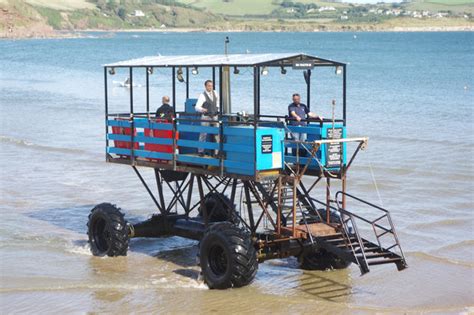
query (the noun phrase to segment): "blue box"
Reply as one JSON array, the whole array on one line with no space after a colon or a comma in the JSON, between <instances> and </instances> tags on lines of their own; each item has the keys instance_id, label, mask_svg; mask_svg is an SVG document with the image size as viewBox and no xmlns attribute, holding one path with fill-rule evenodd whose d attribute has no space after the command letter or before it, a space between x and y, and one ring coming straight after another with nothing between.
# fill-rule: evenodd
<instances>
[{"instance_id":1,"label":"blue box","mask_svg":"<svg viewBox=\"0 0 474 315\"><path fill-rule=\"evenodd\" d=\"M280 128L260 127L255 131L253 126L225 126L224 131L225 141L224 145L225 159L224 166L226 172L231 173L247 175L256 175L256 171L258 172L270 170L282 169L284 165L283 160L284 139L285 135L284 130Z\"/></svg>"},{"instance_id":2,"label":"blue box","mask_svg":"<svg viewBox=\"0 0 474 315\"><path fill-rule=\"evenodd\" d=\"M202 118L196 114L195 106L197 102L197 99L187 99L185 102L185 112L193 115L189 115L181 114L180 118L185 120L179 122L180 124L187 125L201 125L200 121L191 121L194 120L198 120ZM187 140L198 141L199 137L199 133L191 132L180 132L179 137L180 140ZM180 154L196 154L198 150L197 148L187 147L180 147L179 150Z\"/></svg>"},{"instance_id":3,"label":"blue box","mask_svg":"<svg viewBox=\"0 0 474 315\"><path fill-rule=\"evenodd\" d=\"M322 144L316 153L315 156L319 163L314 159L310 162L309 169L320 169L320 163L326 170L335 171L340 170L341 165L346 165L347 161L346 147L346 143L339 143L335 144ZM331 137L333 128L332 123L318 124L313 123L306 126L293 126L289 125L288 127L292 132L305 133L306 135L306 141L310 142L315 140L328 139ZM346 138L346 127L341 124L334 124L334 131L336 138ZM285 156L285 162L296 164L297 160L296 157L287 152ZM307 163L309 157L305 157L299 156L299 163L303 165ZM296 145L287 143L286 148L296 149Z\"/></svg>"}]
</instances>

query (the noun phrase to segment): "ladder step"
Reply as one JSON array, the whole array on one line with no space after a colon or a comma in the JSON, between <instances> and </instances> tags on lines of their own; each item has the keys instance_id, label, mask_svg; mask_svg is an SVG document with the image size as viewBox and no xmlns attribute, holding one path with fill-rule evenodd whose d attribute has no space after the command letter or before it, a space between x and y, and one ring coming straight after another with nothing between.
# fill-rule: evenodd
<instances>
[{"instance_id":1,"label":"ladder step","mask_svg":"<svg viewBox=\"0 0 474 315\"><path fill-rule=\"evenodd\" d=\"M378 250L382 250L379 248L381 247L375 246L371 247L364 247L364 252L373 252ZM360 248L354 251L356 252L354 253L358 254L362 253L362 249Z\"/></svg>"},{"instance_id":2,"label":"ladder step","mask_svg":"<svg viewBox=\"0 0 474 315\"><path fill-rule=\"evenodd\" d=\"M396 258L383 259L381 260L369 261L368 264L369 266L374 265L378 265L382 264L393 263L398 262L402 260L402 259L398 257Z\"/></svg>"},{"instance_id":3,"label":"ladder step","mask_svg":"<svg viewBox=\"0 0 474 315\"><path fill-rule=\"evenodd\" d=\"M342 239L342 234L340 233L335 234L326 236L323 238L321 238L325 241L327 241L333 239Z\"/></svg>"},{"instance_id":4,"label":"ladder step","mask_svg":"<svg viewBox=\"0 0 474 315\"><path fill-rule=\"evenodd\" d=\"M379 252L381 253L376 253L365 255L366 259L370 259L384 257L393 257L393 253L389 252ZM358 256L358 257L362 258L362 255Z\"/></svg>"},{"instance_id":5,"label":"ladder step","mask_svg":"<svg viewBox=\"0 0 474 315\"><path fill-rule=\"evenodd\" d=\"M354 247L360 247L358 243L340 243L342 244L337 244L336 247L342 248L346 247L350 248L351 246Z\"/></svg>"}]
</instances>

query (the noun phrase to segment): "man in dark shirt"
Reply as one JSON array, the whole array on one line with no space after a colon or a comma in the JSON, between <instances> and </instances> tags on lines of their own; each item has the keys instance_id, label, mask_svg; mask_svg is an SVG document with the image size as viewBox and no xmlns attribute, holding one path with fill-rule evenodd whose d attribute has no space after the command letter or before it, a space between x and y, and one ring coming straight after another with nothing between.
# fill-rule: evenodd
<instances>
[{"instance_id":1,"label":"man in dark shirt","mask_svg":"<svg viewBox=\"0 0 474 315\"><path fill-rule=\"evenodd\" d=\"M295 92L292 96L293 103L289 104L288 109L288 114L290 121L290 125L295 126L306 126L307 122L305 121L308 117L317 119L322 120L323 118L310 111L306 105L301 103L301 99L299 94ZM290 135L294 140L299 141L306 141L306 133L293 131ZM300 155L305 156L306 154L305 149L300 149ZM292 154L296 157L296 150L292 150Z\"/></svg>"},{"instance_id":2,"label":"man in dark shirt","mask_svg":"<svg viewBox=\"0 0 474 315\"><path fill-rule=\"evenodd\" d=\"M171 120L173 118L174 112L173 108L170 104L169 106L170 98L167 96L163 96L162 99L162 105L157 109L156 114L156 118L159 119Z\"/></svg>"}]
</instances>

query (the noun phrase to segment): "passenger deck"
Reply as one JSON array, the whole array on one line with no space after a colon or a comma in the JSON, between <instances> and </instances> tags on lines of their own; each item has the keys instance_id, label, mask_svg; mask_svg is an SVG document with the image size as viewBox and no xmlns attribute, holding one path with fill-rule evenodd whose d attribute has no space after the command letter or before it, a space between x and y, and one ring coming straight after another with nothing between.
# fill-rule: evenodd
<instances>
[{"instance_id":1,"label":"passenger deck","mask_svg":"<svg viewBox=\"0 0 474 315\"><path fill-rule=\"evenodd\" d=\"M121 115L111 116L107 121L107 162L141 166L179 171L247 179L262 180L277 177L284 169L308 164L309 173L320 175L326 169L337 173L346 162L345 143L334 146L323 144L312 158L310 141L326 139L332 128L332 123L314 122L304 127L287 125L284 117L258 122L240 121L236 115L221 116L216 126L201 126L201 116L183 112L177 114L177 118L170 121L152 118L139 114L131 119ZM307 144L291 141L292 132L303 132L307 134ZM339 137L346 138L345 129L341 124L336 124L334 128L341 131ZM206 141L198 141L201 133L207 134ZM220 138L219 143L214 140L215 134ZM204 154L200 154L199 149L204 150Z\"/></svg>"}]
</instances>

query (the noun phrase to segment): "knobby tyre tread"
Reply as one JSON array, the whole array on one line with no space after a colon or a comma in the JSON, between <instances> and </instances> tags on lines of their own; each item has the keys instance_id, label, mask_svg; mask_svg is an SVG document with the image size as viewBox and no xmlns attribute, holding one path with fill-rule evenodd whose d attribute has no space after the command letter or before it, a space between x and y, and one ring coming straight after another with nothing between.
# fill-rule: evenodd
<instances>
[{"instance_id":1,"label":"knobby tyre tread","mask_svg":"<svg viewBox=\"0 0 474 315\"><path fill-rule=\"evenodd\" d=\"M118 207L109 203L103 203L94 207L91 211L87 225L88 229L88 238L91 251L94 256L108 256L112 257L121 256L126 256L127 254L129 243L129 236L127 222L124 218L123 214Z\"/></svg>"}]
</instances>

